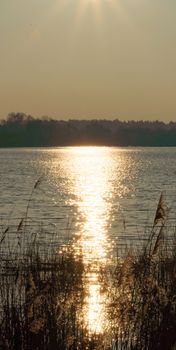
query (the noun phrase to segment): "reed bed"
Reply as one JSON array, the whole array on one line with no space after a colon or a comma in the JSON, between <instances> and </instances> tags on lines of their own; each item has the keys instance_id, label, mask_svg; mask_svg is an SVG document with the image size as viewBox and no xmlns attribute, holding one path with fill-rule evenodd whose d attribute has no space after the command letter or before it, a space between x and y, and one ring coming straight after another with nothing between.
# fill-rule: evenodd
<instances>
[{"instance_id":1,"label":"reed bed","mask_svg":"<svg viewBox=\"0 0 176 350\"><path fill-rule=\"evenodd\" d=\"M75 261L72 252L65 252L60 256L55 254L52 258L46 256L41 258L38 249L32 245L24 259L16 260L4 259L1 263L0 288L0 349L27 349L72 349L83 348L86 341L86 332L78 320L78 314L82 304L83 296L82 276L83 270L83 265L81 259Z\"/></svg>"},{"instance_id":2,"label":"reed bed","mask_svg":"<svg viewBox=\"0 0 176 350\"><path fill-rule=\"evenodd\" d=\"M83 311L84 295L84 267L81 254L76 257L69 243L64 247L58 247L48 244L43 246L38 240L36 234L29 235L29 230L27 226L27 218L31 199L34 191L40 182L37 182L31 194L25 216L20 222L16 230L16 240L12 243L8 226L0 235L0 350L7 350L92 350L171 350L176 349L176 239L167 226L168 210L162 194L160 197L153 224L148 240L138 251L126 248L126 252L117 256L116 262L110 269L105 267L100 275L100 282L108 294L107 307L107 315L109 322L109 328L106 334L96 334L90 335L80 316Z\"/></svg>"},{"instance_id":3,"label":"reed bed","mask_svg":"<svg viewBox=\"0 0 176 350\"><path fill-rule=\"evenodd\" d=\"M165 204L163 194L161 194L156 212L152 229L147 242L139 251L131 250L127 251L124 257L118 257L115 268L111 275L111 287L109 291L109 316L113 341L113 349L122 350L169 350L176 349L176 248L176 238L171 235L167 226L168 213L168 209Z\"/></svg>"},{"instance_id":4,"label":"reed bed","mask_svg":"<svg viewBox=\"0 0 176 350\"><path fill-rule=\"evenodd\" d=\"M84 268L81 255L75 259L71 245L65 246L53 245L53 240L45 242L40 240L40 232L30 232L30 227L28 219L28 215L33 195L37 187L40 185L41 178L35 183L30 195L24 216L20 221L16 228L11 231L11 227L7 227L1 232L0 239L0 350L31 350L36 349L40 350L71 349L91 349L92 342L85 327L81 322L80 313L84 297L83 281L83 277ZM41 231L41 227L37 230Z\"/></svg>"}]
</instances>

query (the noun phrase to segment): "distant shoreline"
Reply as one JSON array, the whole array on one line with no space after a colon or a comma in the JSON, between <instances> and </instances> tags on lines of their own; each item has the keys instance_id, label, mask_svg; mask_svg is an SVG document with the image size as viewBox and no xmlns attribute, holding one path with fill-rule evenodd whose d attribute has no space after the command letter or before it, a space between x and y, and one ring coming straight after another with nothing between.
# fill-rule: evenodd
<instances>
[{"instance_id":1,"label":"distant shoreline","mask_svg":"<svg viewBox=\"0 0 176 350\"><path fill-rule=\"evenodd\" d=\"M94 120L70 120L66 121L46 118L37 119L29 115L22 113L10 113L6 119L0 122L0 148L29 147L65 147L88 146L99 146L122 147L176 147L176 122L165 123L160 121L136 121L104 120L92 119Z\"/></svg>"},{"instance_id":2,"label":"distant shoreline","mask_svg":"<svg viewBox=\"0 0 176 350\"><path fill-rule=\"evenodd\" d=\"M0 146L0 150L17 149L43 149L56 148L54 149L61 148L65 148L90 147L107 148L111 148L130 149L145 149L156 148L154 149L161 148L163 149L170 148L168 149L172 148L172 149L176 148L176 144L175 146L139 146L141 145L135 146L123 146L105 145L93 145L95 144L89 145L81 144L79 145L68 145L42 146Z\"/></svg>"}]
</instances>

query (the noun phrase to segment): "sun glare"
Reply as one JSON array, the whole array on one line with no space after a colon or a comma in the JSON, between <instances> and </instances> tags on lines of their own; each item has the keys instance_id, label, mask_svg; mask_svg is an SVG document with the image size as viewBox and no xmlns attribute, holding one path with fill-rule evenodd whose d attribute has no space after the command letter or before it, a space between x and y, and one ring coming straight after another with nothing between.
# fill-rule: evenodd
<instances>
[{"instance_id":1,"label":"sun glare","mask_svg":"<svg viewBox=\"0 0 176 350\"><path fill-rule=\"evenodd\" d=\"M99 280L99 271L103 264L108 263L108 256L110 249L110 242L107 236L107 227L110 216L111 204L106 199L110 196L111 190L110 184L108 180L111 172L111 165L109 161L108 153L107 149L99 147L74 147L72 150L72 163L73 173L77 174L74 180L74 186L73 190L76 196L79 196L79 205L78 209L83 219L82 227L80 228L74 244L76 255L81 250L83 257L83 262L85 266L84 284L86 291L86 295L84 309L84 322L91 334L95 332L99 333L103 332L105 324L104 305L105 307L105 295L101 293L101 288Z\"/></svg>"},{"instance_id":2,"label":"sun glare","mask_svg":"<svg viewBox=\"0 0 176 350\"><path fill-rule=\"evenodd\" d=\"M80 311L79 318L81 324L84 324L90 335L95 333L100 334L106 332L109 326L106 315L107 293L102 282L102 274L100 282L100 274L104 266L108 267L112 262L112 257L114 250L114 239L110 233L111 227L113 220L113 213L114 209L113 198L117 190L119 198L125 189L125 185L121 185L125 170L126 163L122 163L121 150L116 157L113 150L105 147L67 147L59 151L59 159L57 159L57 150L55 150L56 156L50 170L53 177L57 181L59 175L58 191L62 193L64 185L64 206L68 207L72 228L72 235L69 237L74 253L76 259L81 257L84 267L83 279L84 291L84 299L83 306ZM118 198L116 198L115 206L119 211L118 204ZM114 179L116 183L116 190L114 190Z\"/></svg>"},{"instance_id":3,"label":"sun glare","mask_svg":"<svg viewBox=\"0 0 176 350\"><path fill-rule=\"evenodd\" d=\"M96 18L97 24L101 22L103 18L106 18L107 12L108 9L114 12L115 10L121 18L122 17L126 16L126 12L121 0L69 0L61 1L55 0L51 10L52 14L52 16L58 16L59 13L65 13L71 9L75 10L74 11L75 21L75 27L79 26L82 22L83 23L86 16L91 13L92 17Z\"/></svg>"}]
</instances>

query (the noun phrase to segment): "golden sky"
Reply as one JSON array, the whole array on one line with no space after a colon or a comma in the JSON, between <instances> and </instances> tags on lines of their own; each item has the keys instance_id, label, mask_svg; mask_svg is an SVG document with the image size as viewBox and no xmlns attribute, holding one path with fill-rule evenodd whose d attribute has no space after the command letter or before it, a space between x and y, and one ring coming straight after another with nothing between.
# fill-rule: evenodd
<instances>
[{"instance_id":1,"label":"golden sky","mask_svg":"<svg viewBox=\"0 0 176 350\"><path fill-rule=\"evenodd\" d=\"M57 118L103 118L128 120L133 119L158 119L167 121L176 119L176 0L0 0L0 118L4 117L10 112L23 112L38 116L46 115Z\"/></svg>"}]
</instances>

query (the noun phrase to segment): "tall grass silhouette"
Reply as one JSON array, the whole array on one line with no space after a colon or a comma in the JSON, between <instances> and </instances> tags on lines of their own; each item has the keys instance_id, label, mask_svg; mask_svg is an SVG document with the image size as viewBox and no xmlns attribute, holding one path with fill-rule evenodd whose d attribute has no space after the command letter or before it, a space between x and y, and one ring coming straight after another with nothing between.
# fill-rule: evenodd
<instances>
[{"instance_id":1,"label":"tall grass silhouette","mask_svg":"<svg viewBox=\"0 0 176 350\"><path fill-rule=\"evenodd\" d=\"M161 194L158 204L154 220L152 229L147 242L136 255L134 251L127 252L125 257L119 258L114 272L112 276L113 284L110 291L109 314L112 334L115 340L114 345L114 349L157 350L170 350L175 348L176 344L176 249L176 237L169 238L169 234L167 225L168 209L165 203L163 194Z\"/></svg>"},{"instance_id":2,"label":"tall grass silhouette","mask_svg":"<svg viewBox=\"0 0 176 350\"><path fill-rule=\"evenodd\" d=\"M48 244L42 247L35 234L28 237L30 227L27 228L27 220L32 198L36 189L41 183L41 179L35 183L31 192L24 217L20 221L16 229L16 239L14 245L8 244L10 227L5 228L2 233L0 239L0 350L53 350L57 349L64 350L94 349L115 350L173 350L176 342L176 236L170 237L168 222L168 211L163 194L161 194L155 214L152 228L147 241L138 251L126 249L125 254L117 257L116 265L110 271L105 268L100 276L100 281L108 292L107 309L107 315L109 322L109 328L106 334L96 334L90 335L80 316L83 311L83 305L85 296L83 279L84 267L82 256L76 257L70 243L63 248Z\"/></svg>"}]
</instances>

